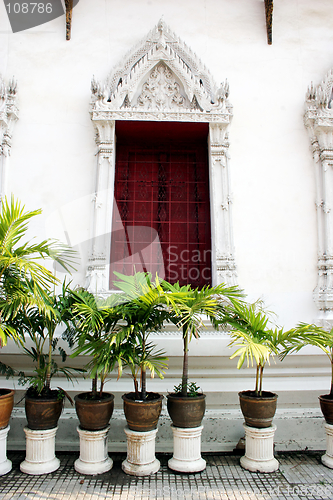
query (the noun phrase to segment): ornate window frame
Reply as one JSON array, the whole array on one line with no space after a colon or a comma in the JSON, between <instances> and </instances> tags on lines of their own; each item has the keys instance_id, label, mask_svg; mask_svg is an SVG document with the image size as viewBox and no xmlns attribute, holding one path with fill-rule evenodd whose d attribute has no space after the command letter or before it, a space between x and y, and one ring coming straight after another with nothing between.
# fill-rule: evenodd
<instances>
[{"instance_id":1,"label":"ornate window frame","mask_svg":"<svg viewBox=\"0 0 333 500\"><path fill-rule=\"evenodd\" d=\"M114 185L116 140L115 133L115 120L205 122L209 123L209 133L208 148L210 185L212 240L212 268L213 284L224 282L235 285L236 279L232 226L229 162L229 149L228 132L232 117L232 107L228 99L229 86L227 81L217 88L208 70L185 43L180 40L165 23L161 20L141 43L136 46L124 59L123 63L112 72L103 86L93 78L91 87L92 95L90 111L96 134L97 153L96 185L94 198L92 243L87 272L87 288L94 293L109 294L109 266ZM167 69L171 86L161 86L156 89L150 85L153 71L159 64Z\"/></svg>"},{"instance_id":2,"label":"ornate window frame","mask_svg":"<svg viewBox=\"0 0 333 500\"><path fill-rule=\"evenodd\" d=\"M333 214L332 210L333 204L333 103L333 71L332 69L318 86L314 87L312 82L307 92L304 119L304 124L308 131L314 163L316 186L317 233L318 243L318 278L317 285L314 291L314 301L322 314L320 319L324 321L328 319L333 324L332 314L333 310Z\"/></svg>"}]
</instances>

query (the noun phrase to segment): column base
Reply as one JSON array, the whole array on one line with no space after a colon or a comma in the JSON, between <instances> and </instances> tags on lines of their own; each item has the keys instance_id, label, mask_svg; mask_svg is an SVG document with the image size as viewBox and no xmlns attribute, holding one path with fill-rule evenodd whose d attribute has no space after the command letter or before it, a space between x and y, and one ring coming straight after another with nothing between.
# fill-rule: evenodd
<instances>
[{"instance_id":1,"label":"column base","mask_svg":"<svg viewBox=\"0 0 333 500\"><path fill-rule=\"evenodd\" d=\"M202 472L206 467L206 461L201 456L201 437L203 426L192 428L178 428L172 425L171 426L173 433L174 452L172 457L168 462L168 467L173 470L179 472L189 473Z\"/></svg>"},{"instance_id":2,"label":"column base","mask_svg":"<svg viewBox=\"0 0 333 500\"><path fill-rule=\"evenodd\" d=\"M123 462L122 465L122 469L126 474L140 477L141 476L145 476L153 474L157 472L160 468L160 464L159 460L155 458L154 461L148 464L141 464L139 465L130 463L126 458Z\"/></svg>"},{"instance_id":3,"label":"column base","mask_svg":"<svg viewBox=\"0 0 333 500\"><path fill-rule=\"evenodd\" d=\"M93 475L102 474L109 471L113 465L112 459L108 456L107 435L110 427L109 426L104 429L99 431L89 431L78 428L77 429L80 439L80 457L74 462L74 467L77 472L87 475Z\"/></svg>"},{"instance_id":4,"label":"column base","mask_svg":"<svg viewBox=\"0 0 333 500\"><path fill-rule=\"evenodd\" d=\"M9 424L8 426L1 430L0 431L0 476L6 474L11 471L12 467L12 462L8 459L6 454L7 452L7 438L10 428Z\"/></svg>"},{"instance_id":5,"label":"column base","mask_svg":"<svg viewBox=\"0 0 333 500\"><path fill-rule=\"evenodd\" d=\"M155 429L151 431L143 432L133 431L126 427L125 429L125 433L127 437L127 457L125 461L123 461L122 466L123 471L127 474L137 476L147 476L156 473L160 467L160 463L155 456L155 439L158 431Z\"/></svg>"},{"instance_id":6,"label":"column base","mask_svg":"<svg viewBox=\"0 0 333 500\"><path fill-rule=\"evenodd\" d=\"M273 451L274 439L274 435L277 427L273 425L267 428L258 428L250 427L245 424L243 424L245 431L245 456L241 457L240 464L243 468L252 472L258 472L269 473L278 470L279 466L279 462L274 457Z\"/></svg>"},{"instance_id":7,"label":"column base","mask_svg":"<svg viewBox=\"0 0 333 500\"><path fill-rule=\"evenodd\" d=\"M57 427L56 428L45 430L32 430L28 428L23 428L26 435L26 458L20 465L20 470L24 473L32 475L39 475L51 473L58 469L60 465L60 460L55 457L55 438Z\"/></svg>"},{"instance_id":8,"label":"column base","mask_svg":"<svg viewBox=\"0 0 333 500\"><path fill-rule=\"evenodd\" d=\"M333 425L331 425L326 423L324 424L326 435L326 452L321 458L322 463L327 467L333 469Z\"/></svg>"}]
</instances>

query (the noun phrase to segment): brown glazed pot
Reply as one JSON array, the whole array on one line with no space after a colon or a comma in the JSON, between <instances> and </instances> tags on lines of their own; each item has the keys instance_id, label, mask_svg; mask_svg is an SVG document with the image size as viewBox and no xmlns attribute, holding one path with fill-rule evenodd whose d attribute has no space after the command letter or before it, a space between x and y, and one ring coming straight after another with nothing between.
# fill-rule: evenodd
<instances>
[{"instance_id":1,"label":"brown glazed pot","mask_svg":"<svg viewBox=\"0 0 333 500\"><path fill-rule=\"evenodd\" d=\"M320 406L324 417L327 424L333 425L333 399L331 395L327 394L328 395L323 395L319 396Z\"/></svg>"},{"instance_id":2,"label":"brown glazed pot","mask_svg":"<svg viewBox=\"0 0 333 500\"><path fill-rule=\"evenodd\" d=\"M0 389L0 429L3 429L7 427L9 423L9 421L13 407L14 403L14 391L10 389Z\"/></svg>"},{"instance_id":3,"label":"brown glazed pot","mask_svg":"<svg viewBox=\"0 0 333 500\"><path fill-rule=\"evenodd\" d=\"M147 393L147 398L145 401L139 400L135 400L135 393L129 393L122 396L125 415L129 429L134 431L145 432L156 429L162 406L162 402L163 396L157 393Z\"/></svg>"},{"instance_id":4,"label":"brown glazed pot","mask_svg":"<svg viewBox=\"0 0 333 500\"><path fill-rule=\"evenodd\" d=\"M101 430L107 427L111 418L114 407L114 395L110 393L103 393L102 398L92 399L92 392L77 394L74 399L75 401L75 407L78 418L80 422L80 428L84 430L93 431Z\"/></svg>"},{"instance_id":5,"label":"brown glazed pot","mask_svg":"<svg viewBox=\"0 0 333 500\"><path fill-rule=\"evenodd\" d=\"M32 430L44 430L56 428L63 408L64 400L64 396L60 399L43 397L39 398L30 397L26 395L25 398L25 410L28 423L28 428Z\"/></svg>"},{"instance_id":6,"label":"brown glazed pot","mask_svg":"<svg viewBox=\"0 0 333 500\"><path fill-rule=\"evenodd\" d=\"M200 426L205 412L206 402L205 404L206 394L201 394L195 397L183 397L175 393L167 394L167 409L174 426L180 428L194 428Z\"/></svg>"},{"instance_id":7,"label":"brown glazed pot","mask_svg":"<svg viewBox=\"0 0 333 500\"><path fill-rule=\"evenodd\" d=\"M278 395L270 392L262 391L262 397L255 396L255 391L244 391L239 393L240 406L247 425L251 427L264 428L270 427L276 411L277 401Z\"/></svg>"}]
</instances>

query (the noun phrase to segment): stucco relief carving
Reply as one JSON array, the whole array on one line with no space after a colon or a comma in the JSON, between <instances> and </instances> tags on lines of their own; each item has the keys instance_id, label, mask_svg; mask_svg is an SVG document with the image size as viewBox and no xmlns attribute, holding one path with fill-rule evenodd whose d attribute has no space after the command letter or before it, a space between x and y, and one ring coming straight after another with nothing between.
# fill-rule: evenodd
<instances>
[{"instance_id":1,"label":"stucco relief carving","mask_svg":"<svg viewBox=\"0 0 333 500\"><path fill-rule=\"evenodd\" d=\"M17 83L12 79L7 86L0 74L0 154L6 156L10 155L12 131L15 123L18 118L18 110L16 105Z\"/></svg>"},{"instance_id":2,"label":"stucco relief carving","mask_svg":"<svg viewBox=\"0 0 333 500\"><path fill-rule=\"evenodd\" d=\"M96 176L96 190L105 189L110 193L109 200L105 199L101 208L94 213L94 228L105 226L111 229L114 183L114 171L116 142L115 137L115 120L124 120L205 122L210 124L209 142L210 186L212 221L212 270L214 284L224 281L234 284L236 273L233 252L230 184L229 177L229 151L228 131L232 116L232 107L229 101L229 85L227 80L218 87L207 69L187 45L179 39L164 22L160 21L142 42L127 54L120 65L115 68L103 84L93 78L91 85L92 98L90 108L91 118L95 128L98 158ZM98 253L107 255L104 262L97 257L97 249L93 243L89 265L87 286L93 291L105 292L108 288L107 279L108 256L110 249L110 235L108 231L101 249L99 236Z\"/></svg>"},{"instance_id":3,"label":"stucco relief carving","mask_svg":"<svg viewBox=\"0 0 333 500\"><path fill-rule=\"evenodd\" d=\"M315 87L312 82L306 94L306 104L304 118L304 122L309 134L314 164L316 180L316 199L315 203L317 214L318 236L318 282L314 292L314 300L319 310L324 313L324 317L332 316L331 322L333 327L333 220L332 216L333 194L333 103L333 74L331 70L326 76L323 82Z\"/></svg>"},{"instance_id":4,"label":"stucco relief carving","mask_svg":"<svg viewBox=\"0 0 333 500\"><path fill-rule=\"evenodd\" d=\"M12 143L12 135L14 126L18 118L18 111L16 103L17 89L17 85L13 78L7 85L0 74L0 201L6 193L6 174L8 159L11 151Z\"/></svg>"},{"instance_id":5,"label":"stucco relief carving","mask_svg":"<svg viewBox=\"0 0 333 500\"><path fill-rule=\"evenodd\" d=\"M151 72L147 81L143 84L141 92L137 100L137 107L141 107L143 109L169 109L183 107L190 107L190 103L188 103L185 96L181 92L180 84L176 81L172 72L163 62L160 62Z\"/></svg>"}]
</instances>

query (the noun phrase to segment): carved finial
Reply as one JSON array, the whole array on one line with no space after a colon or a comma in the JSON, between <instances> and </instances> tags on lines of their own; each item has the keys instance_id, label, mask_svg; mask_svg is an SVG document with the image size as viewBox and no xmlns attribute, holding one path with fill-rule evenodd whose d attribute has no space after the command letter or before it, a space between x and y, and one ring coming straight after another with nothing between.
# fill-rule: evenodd
<instances>
[{"instance_id":1,"label":"carved finial","mask_svg":"<svg viewBox=\"0 0 333 500\"><path fill-rule=\"evenodd\" d=\"M217 92L217 96L216 96L218 100L223 99L227 99L229 95L229 83L227 79L226 79L224 83L222 82Z\"/></svg>"},{"instance_id":2,"label":"carved finial","mask_svg":"<svg viewBox=\"0 0 333 500\"><path fill-rule=\"evenodd\" d=\"M94 76L93 77L91 83L91 91L94 96L98 99L103 99L104 97L104 93L102 89L101 84L97 81L96 80Z\"/></svg>"},{"instance_id":3,"label":"carved finial","mask_svg":"<svg viewBox=\"0 0 333 500\"><path fill-rule=\"evenodd\" d=\"M316 98L316 88L315 90L314 86L312 81L311 84L307 91L306 96L306 100L309 101L314 101Z\"/></svg>"},{"instance_id":4,"label":"carved finial","mask_svg":"<svg viewBox=\"0 0 333 500\"><path fill-rule=\"evenodd\" d=\"M17 94L17 81L15 81L14 77L9 81L7 89L9 95L14 96Z\"/></svg>"},{"instance_id":5,"label":"carved finial","mask_svg":"<svg viewBox=\"0 0 333 500\"><path fill-rule=\"evenodd\" d=\"M159 38L157 46L163 48L167 47L166 46L166 43L164 33L166 29L166 25L163 19L164 18L161 18L158 23Z\"/></svg>"},{"instance_id":6,"label":"carved finial","mask_svg":"<svg viewBox=\"0 0 333 500\"><path fill-rule=\"evenodd\" d=\"M265 10L266 20L267 40L268 44L272 45L272 31L273 11L273 0L265 0Z\"/></svg>"},{"instance_id":7,"label":"carved finial","mask_svg":"<svg viewBox=\"0 0 333 500\"><path fill-rule=\"evenodd\" d=\"M320 85L317 90L316 101L319 107L322 108L326 108L328 105L328 97Z\"/></svg>"}]
</instances>

